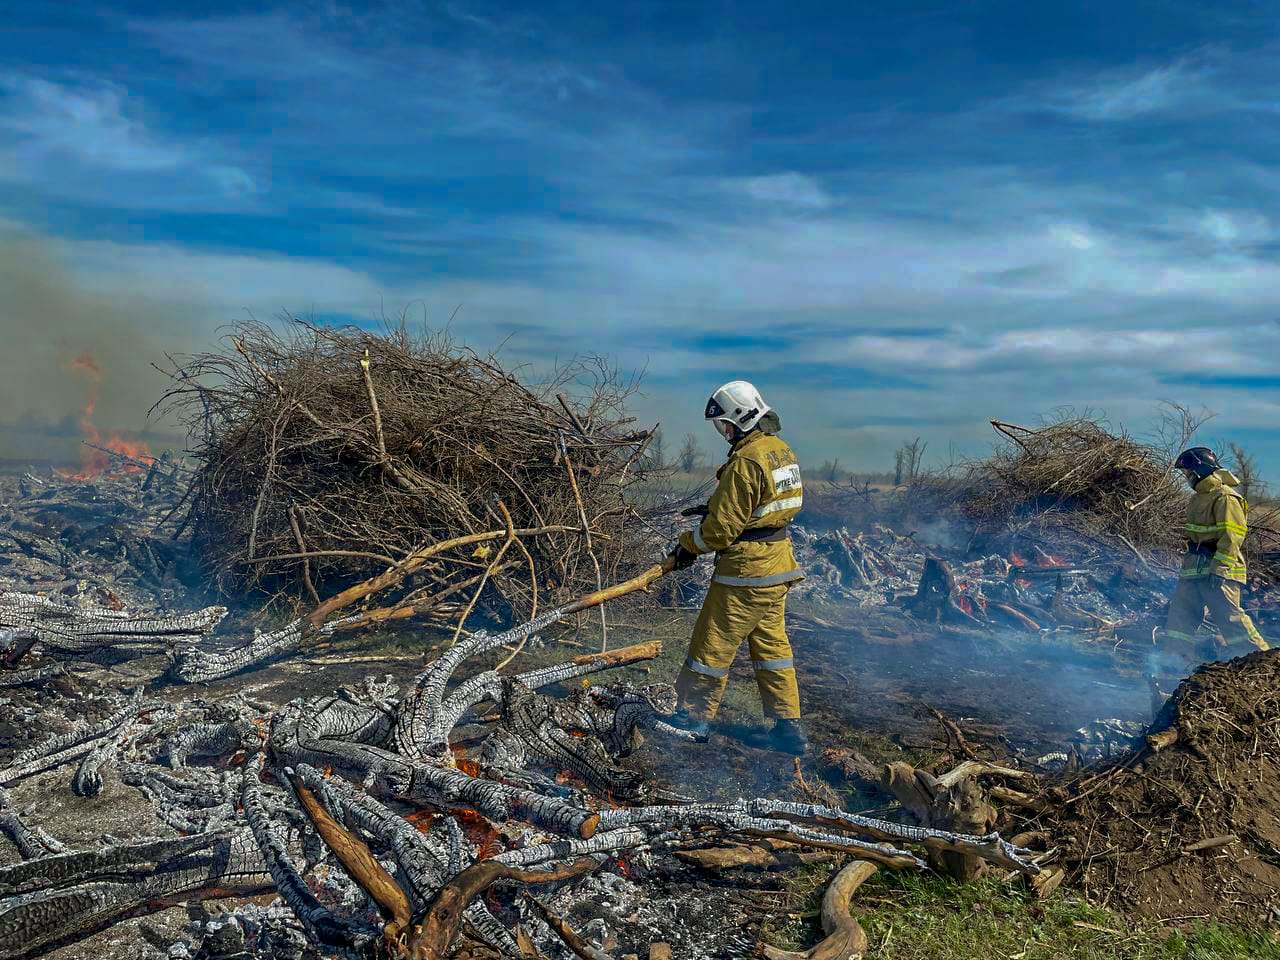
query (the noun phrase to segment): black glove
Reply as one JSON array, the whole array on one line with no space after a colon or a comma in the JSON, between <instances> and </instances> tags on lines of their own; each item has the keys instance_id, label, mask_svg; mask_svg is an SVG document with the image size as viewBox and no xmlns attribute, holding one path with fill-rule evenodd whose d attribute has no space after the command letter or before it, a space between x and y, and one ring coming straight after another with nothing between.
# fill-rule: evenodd
<instances>
[{"instance_id":1,"label":"black glove","mask_svg":"<svg viewBox=\"0 0 1280 960\"><path fill-rule=\"evenodd\" d=\"M691 507L681 511L680 516L685 517L698 517L705 518L709 512L709 507L706 503L698 506Z\"/></svg>"},{"instance_id":2,"label":"black glove","mask_svg":"<svg viewBox=\"0 0 1280 960\"><path fill-rule=\"evenodd\" d=\"M676 570L683 570L693 566L698 558L697 554L687 550L681 545L677 544L669 555L675 562L674 566Z\"/></svg>"}]
</instances>

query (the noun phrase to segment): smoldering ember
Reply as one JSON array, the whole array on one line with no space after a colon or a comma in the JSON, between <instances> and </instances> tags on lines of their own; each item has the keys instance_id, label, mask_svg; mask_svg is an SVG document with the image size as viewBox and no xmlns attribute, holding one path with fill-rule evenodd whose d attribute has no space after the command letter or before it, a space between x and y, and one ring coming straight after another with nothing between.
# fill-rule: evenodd
<instances>
[{"instance_id":1,"label":"smoldering ember","mask_svg":"<svg viewBox=\"0 0 1280 960\"><path fill-rule=\"evenodd\" d=\"M787 614L811 751L792 758L765 736L741 660L706 744L676 715L674 680L711 567L663 559L710 488L676 481L650 426L628 417L629 384L604 363L578 364L537 385L438 336L386 335L298 323L241 328L220 351L177 360L163 405L190 428L189 450L159 455L91 437L93 455L80 470L16 469L0 479L0 648L0 957L247 957L842 958L876 955L893 934L867 938L866 896L891 917L901 892L885 876L931 873L954 885L995 882L1033 903L1071 897L1129 917L1174 924L1207 919L1260 928L1280 917L1280 657L1226 646L1208 621L1196 629L1198 644L1170 645L1164 625L1183 554L1189 489L1171 463L1197 425L1189 412L1168 408L1163 441L1141 441L1090 417L994 424L992 456L929 473L908 445L892 483L823 478L802 463L804 506L789 531L804 579L791 584ZM1280 519L1257 504L1248 522L1245 609L1264 636L1280 636Z\"/></svg>"}]
</instances>

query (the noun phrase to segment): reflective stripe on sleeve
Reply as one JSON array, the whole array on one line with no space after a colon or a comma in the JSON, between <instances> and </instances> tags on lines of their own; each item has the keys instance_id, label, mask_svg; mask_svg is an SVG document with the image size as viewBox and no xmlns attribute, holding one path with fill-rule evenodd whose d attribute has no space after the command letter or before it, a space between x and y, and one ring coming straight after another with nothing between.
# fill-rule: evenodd
<instances>
[{"instance_id":1,"label":"reflective stripe on sleeve","mask_svg":"<svg viewBox=\"0 0 1280 960\"><path fill-rule=\"evenodd\" d=\"M795 508L797 509L801 508L803 501L803 496L798 496L773 501L758 508L752 513L752 517L758 519L773 513Z\"/></svg>"},{"instance_id":2,"label":"reflective stripe on sleeve","mask_svg":"<svg viewBox=\"0 0 1280 960\"><path fill-rule=\"evenodd\" d=\"M692 530L692 538L697 549L702 553L706 553L711 552L704 540L701 533L701 525L700 523Z\"/></svg>"},{"instance_id":3,"label":"reflective stripe on sleeve","mask_svg":"<svg viewBox=\"0 0 1280 960\"><path fill-rule=\"evenodd\" d=\"M1225 531L1242 536L1247 535L1247 525L1235 523L1231 521L1224 521L1209 525L1187 523L1184 528L1188 533L1197 534L1210 534Z\"/></svg>"},{"instance_id":4,"label":"reflective stripe on sleeve","mask_svg":"<svg viewBox=\"0 0 1280 960\"><path fill-rule=\"evenodd\" d=\"M737 577L715 574L711 582L729 586L760 587L780 584L803 578L804 574L798 570L760 577Z\"/></svg>"},{"instance_id":5,"label":"reflective stripe on sleeve","mask_svg":"<svg viewBox=\"0 0 1280 960\"><path fill-rule=\"evenodd\" d=\"M760 661L752 660L752 666L757 671L780 671L794 668L793 658L781 658L777 659Z\"/></svg>"},{"instance_id":6,"label":"reflective stripe on sleeve","mask_svg":"<svg viewBox=\"0 0 1280 960\"><path fill-rule=\"evenodd\" d=\"M691 671L707 677L718 679L729 675L729 668L715 668L701 663L691 658L686 659L685 666Z\"/></svg>"}]
</instances>

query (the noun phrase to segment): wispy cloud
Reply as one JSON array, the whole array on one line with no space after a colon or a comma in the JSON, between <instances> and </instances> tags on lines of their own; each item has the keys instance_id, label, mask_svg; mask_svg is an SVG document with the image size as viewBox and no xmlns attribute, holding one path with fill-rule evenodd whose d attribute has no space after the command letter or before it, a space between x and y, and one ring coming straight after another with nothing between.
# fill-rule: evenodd
<instances>
[{"instance_id":1,"label":"wispy cloud","mask_svg":"<svg viewBox=\"0 0 1280 960\"><path fill-rule=\"evenodd\" d=\"M826 209L832 205L832 197L814 177L794 172L748 178L731 184L753 199L766 203L799 208Z\"/></svg>"},{"instance_id":2,"label":"wispy cloud","mask_svg":"<svg viewBox=\"0 0 1280 960\"><path fill-rule=\"evenodd\" d=\"M46 160L51 156L59 156L102 169L149 172L172 169L192 162L189 152L178 144L164 142L151 133L139 119L126 114L124 92L119 88L100 85L78 88L53 83L40 78L10 74L0 78L0 89L5 95L5 111L0 116L0 129L17 138L19 147L29 151L34 160Z\"/></svg>"},{"instance_id":3,"label":"wispy cloud","mask_svg":"<svg viewBox=\"0 0 1280 960\"><path fill-rule=\"evenodd\" d=\"M65 83L11 72L0 77L0 177L39 186L51 193L147 207L189 204L201 191L210 195L211 201L234 200L257 192L254 177L199 141L159 133L147 123L142 105L118 85L92 80ZM181 177L187 181L182 189L167 192ZM199 182L193 189L191 177Z\"/></svg>"},{"instance_id":4,"label":"wispy cloud","mask_svg":"<svg viewBox=\"0 0 1280 960\"><path fill-rule=\"evenodd\" d=\"M1077 119L1096 122L1120 122L1146 116L1173 113L1202 102L1211 93L1211 73L1203 58L1182 58L1167 64L1152 67L1110 71L1081 84L1070 86L1049 99L1052 108Z\"/></svg>"}]
</instances>

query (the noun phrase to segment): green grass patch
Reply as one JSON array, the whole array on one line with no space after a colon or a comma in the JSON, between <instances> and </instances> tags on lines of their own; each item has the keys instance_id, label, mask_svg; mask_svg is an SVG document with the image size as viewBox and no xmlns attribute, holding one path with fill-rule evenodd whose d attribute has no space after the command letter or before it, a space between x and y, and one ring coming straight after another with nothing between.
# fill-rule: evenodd
<instances>
[{"instance_id":1,"label":"green grass patch","mask_svg":"<svg viewBox=\"0 0 1280 960\"><path fill-rule=\"evenodd\" d=\"M1040 902L1017 886L992 878L964 885L930 874L897 874L881 871L863 886L855 900L855 910L870 940L869 956L882 960L1143 960L1280 960L1280 943L1277 934L1221 924L1194 923L1180 930L1159 924L1137 924L1066 893ZM830 868L797 873L791 888L805 905L800 914L766 928L766 939L784 949L801 950L821 939L817 913L825 887L833 873Z\"/></svg>"}]
</instances>

